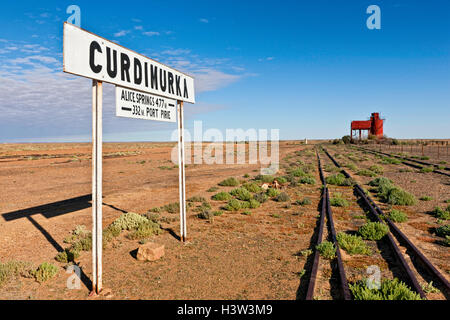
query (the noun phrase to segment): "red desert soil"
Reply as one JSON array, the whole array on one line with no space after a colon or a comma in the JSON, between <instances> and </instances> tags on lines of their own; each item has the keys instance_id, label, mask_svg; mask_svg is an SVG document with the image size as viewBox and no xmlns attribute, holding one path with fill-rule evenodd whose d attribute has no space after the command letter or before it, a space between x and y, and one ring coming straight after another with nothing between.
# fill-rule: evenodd
<instances>
[{"instance_id":1,"label":"red desert soil","mask_svg":"<svg viewBox=\"0 0 450 320\"><path fill-rule=\"evenodd\" d=\"M308 247L315 224L320 193L317 185L309 188L301 187L296 190L287 190L293 201L309 195L313 204L302 207L282 208L285 204L269 201L248 216L237 213L226 213L215 218L212 223L197 218L192 210L188 212L188 242L184 245L176 239L179 229L178 221L164 224L165 232L149 240L165 244L165 255L161 260L146 263L135 260L133 252L139 245L137 240L130 240L122 235L103 251L104 287L111 289L113 299L295 299L300 283L299 273L305 261L294 254ZM0 299L88 299L92 269L90 252L83 252L77 261L82 268L84 283L79 290L66 289L67 275L63 268L65 264L54 261L55 255L66 245L63 241L77 225L84 225L90 230L92 221L90 204L91 182L90 144L45 144L11 145L0 145L0 263L15 260L31 262L36 266L46 260L60 267L56 277L40 285L32 279L13 279L0 288ZM154 207L178 201L178 170L169 159L174 143L119 143L104 145L103 180L103 222L104 228L124 212L144 213ZM260 165L202 165L188 165L186 172L187 197L198 195L208 199L214 194L205 191L230 175L242 180L247 173L252 177L259 174ZM280 159L305 147L296 142L280 142ZM78 203L42 206L85 195ZM213 210L223 204L212 201Z\"/></svg>"}]
</instances>

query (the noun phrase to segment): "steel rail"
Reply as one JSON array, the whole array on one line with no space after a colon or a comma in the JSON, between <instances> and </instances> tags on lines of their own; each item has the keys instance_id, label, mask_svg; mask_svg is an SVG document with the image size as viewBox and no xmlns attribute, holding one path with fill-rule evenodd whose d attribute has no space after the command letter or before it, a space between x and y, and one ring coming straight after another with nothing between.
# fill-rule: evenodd
<instances>
[{"instance_id":1,"label":"steel rail","mask_svg":"<svg viewBox=\"0 0 450 320\"><path fill-rule=\"evenodd\" d=\"M403 164L419 169L423 168L423 165L432 166L439 168L439 165L424 162L413 159L407 157L403 157L396 155L375 150L368 149L360 147L354 146L357 148L364 151L373 153L374 154L381 154L383 155L397 158L401 160ZM436 173L450 177L450 174L445 172L434 169L433 170L432 172ZM412 163L408 163L407 161L414 162L422 165L422 166L416 165ZM450 168L448 167L444 167L444 170L450 170Z\"/></svg>"},{"instance_id":2,"label":"steel rail","mask_svg":"<svg viewBox=\"0 0 450 320\"><path fill-rule=\"evenodd\" d=\"M351 296L340 252L336 237L330 204L329 201L329 194L322 168L320 157L317 151L316 152L320 177L323 185L322 194L322 198L318 237L316 245L322 243L324 227L325 225L325 214L328 220L333 242L336 248L336 254L339 277L342 293L344 300L351 300ZM315 284L317 279L317 275L320 257L320 253L315 249L313 264L306 296L306 300L311 300L313 299Z\"/></svg>"},{"instance_id":3,"label":"steel rail","mask_svg":"<svg viewBox=\"0 0 450 320\"><path fill-rule=\"evenodd\" d=\"M420 298L426 299L426 296L422 288L412 270L409 266L402 254L399 248L395 242L391 232L390 231L387 235L388 242L401 266L406 273L414 290L422 297ZM362 188L355 182L354 189L356 192L365 203L369 209L370 213L379 221L377 222L383 222L380 215L372 204L374 200L369 200L370 197L366 194ZM337 167L342 168L339 164L328 152L324 147L323 149L324 151L331 160ZM342 169L342 173L346 176L352 178L346 171Z\"/></svg>"},{"instance_id":4,"label":"steel rail","mask_svg":"<svg viewBox=\"0 0 450 320\"><path fill-rule=\"evenodd\" d=\"M306 295L306 300L312 300L314 295L315 284L317 279L317 275L320 257L320 253L315 249L313 264L311 271L311 275L310 277ZM322 243L323 233L325 222L326 208L325 187L322 191L321 209L320 216L318 236L317 237L316 246Z\"/></svg>"}]
</instances>

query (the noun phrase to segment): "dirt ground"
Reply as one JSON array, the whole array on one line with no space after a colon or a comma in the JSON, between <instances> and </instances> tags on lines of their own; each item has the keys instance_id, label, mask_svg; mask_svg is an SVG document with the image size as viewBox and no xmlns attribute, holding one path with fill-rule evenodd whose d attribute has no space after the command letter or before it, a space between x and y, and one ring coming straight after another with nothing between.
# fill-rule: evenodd
<instances>
[{"instance_id":1,"label":"dirt ground","mask_svg":"<svg viewBox=\"0 0 450 320\"><path fill-rule=\"evenodd\" d=\"M271 201L252 211L251 216L234 213L226 213L215 218L213 223L197 218L194 212L188 212L188 230L189 242L183 244L178 241L179 221L164 224L165 232L151 240L165 245L165 256L159 261L146 263L137 261L133 254L139 243L120 236L111 247L103 251L103 286L112 290L112 299L295 299L300 285L298 273L303 267L295 253L307 247L315 224L315 218L298 228L300 216L293 214L293 210L281 209L281 204ZM42 284L21 278L10 281L0 289L0 299L88 299L92 267L90 252L83 252L77 261L82 268L84 282L80 290L70 290L66 288L67 275L62 264L54 260L55 255L67 246L63 241L77 225L84 225L90 230L92 223L90 203L91 183L90 144L43 144L11 145L0 145L0 262L15 260L31 262L36 265L48 261L62 267L56 277ZM173 143L118 143L104 145L103 180L103 225L107 226L124 212L146 213L150 208L178 201L178 170L170 160ZM219 165L193 164L186 167L187 198L198 194L209 199L212 194L205 191L222 180L231 176L241 179L245 173L253 176L260 173L260 165L237 164L233 165ZM299 142L281 142L279 158L303 148ZM316 207L311 205L303 220L317 215ZM320 194L314 190L303 190L312 193L318 199ZM211 203L218 208L224 203ZM271 217L276 212L280 217Z\"/></svg>"},{"instance_id":2,"label":"dirt ground","mask_svg":"<svg viewBox=\"0 0 450 320\"><path fill-rule=\"evenodd\" d=\"M162 259L152 262L139 262L135 256L140 240L129 240L124 232L104 249L103 256L103 284L109 294L93 298L88 296L91 287L92 269L91 252L83 252L76 261L82 271L82 284L80 289L68 289L66 283L71 274L65 272L65 263L56 262L54 256L68 246L64 240L78 224L92 227L91 198L91 144L5 144L0 146L0 264L12 260L29 262L36 266L45 261L58 265L58 272L55 277L41 284L32 279L20 277L12 279L0 287L0 299L300 299L304 299L307 286L311 259L298 253L312 247L316 230L321 191L316 158L313 149L314 140L307 147L298 141L285 141L280 143L280 170L276 175L284 175L287 169L298 161L312 165L316 184L281 187L291 197L289 202L267 201L247 215L241 210L234 212L226 211L212 221L199 219L192 206L187 212L188 241L185 245L178 240L179 230L178 214L163 213L162 234L153 236L148 240L165 245L165 254ZM105 143L103 149L103 227L107 226L125 212L145 213L154 208L178 201L178 168L170 161L172 149L177 145L170 143ZM186 170L187 197L201 196L209 200L213 210L218 210L227 202L211 200L211 196L220 191L229 191L234 187L219 187L218 182L233 176L242 182L249 181L260 172L261 164L188 164ZM413 220L401 227L425 253L445 272L449 271L448 249L420 239L436 237L429 230L417 232L413 223L426 223L433 227L437 223L425 212L446 197L450 198L448 183L428 174L426 179L417 180L434 200L408 209L409 218L417 217L424 220ZM330 292L331 266L325 261L319 271L321 278L315 293L315 299L334 299ZM337 229L354 229L349 220L363 212L355 204L345 210L335 210ZM385 171L387 176L395 180L398 185L408 189L411 173L399 173L396 167ZM352 278L360 278L363 274L362 267L375 262L362 257L355 257ZM295 202L307 197L311 200L310 204L300 206ZM373 156L370 160L357 166L370 166ZM361 183L367 182L366 177L356 176ZM355 201L354 196L348 192L348 200ZM354 151L341 148L341 153ZM212 187L217 187L217 191L207 192ZM350 268L351 260L345 264Z\"/></svg>"}]
</instances>

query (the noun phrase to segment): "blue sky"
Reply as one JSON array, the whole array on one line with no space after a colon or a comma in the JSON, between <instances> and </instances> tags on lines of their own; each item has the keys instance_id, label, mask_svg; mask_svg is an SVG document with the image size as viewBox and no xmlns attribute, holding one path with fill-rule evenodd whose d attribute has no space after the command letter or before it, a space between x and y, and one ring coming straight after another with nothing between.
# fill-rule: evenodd
<instances>
[{"instance_id":1,"label":"blue sky","mask_svg":"<svg viewBox=\"0 0 450 320\"><path fill-rule=\"evenodd\" d=\"M91 80L62 73L62 39L63 23L69 16L65 10L72 3L81 7L81 27L194 76L196 83L196 105L185 104L186 128L192 129L194 120L203 120L203 128L217 128L225 132L226 128L280 129L280 139L333 138L348 134L351 120L364 120L377 110L386 120L385 135L400 138L449 138L450 100L450 3L446 1L258 1L1 1L0 9L0 142L91 141ZM113 85L104 85L104 141L169 140L176 124L115 117ZM373 3L381 8L381 30L369 30L366 26L366 8Z\"/></svg>"}]
</instances>

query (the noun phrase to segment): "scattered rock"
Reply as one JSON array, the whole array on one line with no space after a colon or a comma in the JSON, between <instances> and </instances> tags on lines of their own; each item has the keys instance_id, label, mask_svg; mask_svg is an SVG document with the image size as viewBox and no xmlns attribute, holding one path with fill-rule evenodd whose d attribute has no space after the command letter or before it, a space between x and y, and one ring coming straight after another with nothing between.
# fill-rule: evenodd
<instances>
[{"instance_id":1,"label":"scattered rock","mask_svg":"<svg viewBox=\"0 0 450 320\"><path fill-rule=\"evenodd\" d=\"M268 183L264 183L261 187L263 190L267 190L269 188L269 184Z\"/></svg>"},{"instance_id":2,"label":"scattered rock","mask_svg":"<svg viewBox=\"0 0 450 320\"><path fill-rule=\"evenodd\" d=\"M155 261L159 259L164 256L165 250L165 249L164 245L151 242L139 246L136 257L138 261Z\"/></svg>"},{"instance_id":3,"label":"scattered rock","mask_svg":"<svg viewBox=\"0 0 450 320\"><path fill-rule=\"evenodd\" d=\"M272 184L272 188L278 189L282 188L281 187L277 180L274 180Z\"/></svg>"}]
</instances>

